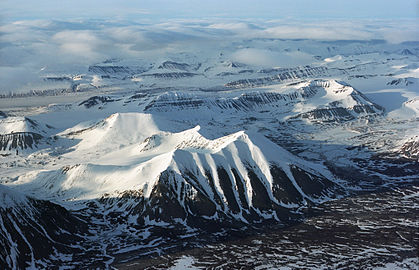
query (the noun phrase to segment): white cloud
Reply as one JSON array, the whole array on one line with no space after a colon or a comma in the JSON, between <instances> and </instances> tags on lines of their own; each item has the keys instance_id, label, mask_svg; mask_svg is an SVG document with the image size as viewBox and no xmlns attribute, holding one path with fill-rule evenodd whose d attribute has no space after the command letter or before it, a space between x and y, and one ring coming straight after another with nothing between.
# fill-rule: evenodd
<instances>
[{"instance_id":1,"label":"white cloud","mask_svg":"<svg viewBox=\"0 0 419 270\"><path fill-rule=\"evenodd\" d=\"M306 39L329 40L363 40L370 39L374 38L374 35L368 31L356 29L355 27L339 26L335 26L331 25L327 26L319 25L318 26L312 25L308 25L292 26L287 25L283 26L270 27L264 30L263 33L264 36L268 36L273 38L294 39Z\"/></svg>"},{"instance_id":2,"label":"white cloud","mask_svg":"<svg viewBox=\"0 0 419 270\"><path fill-rule=\"evenodd\" d=\"M391 43L400 43L406 41L415 41L419 40L419 21L408 21L403 24L402 30L399 23L395 22L388 24L384 24L376 28L375 30L382 38Z\"/></svg>"},{"instance_id":3,"label":"white cloud","mask_svg":"<svg viewBox=\"0 0 419 270\"><path fill-rule=\"evenodd\" d=\"M74 57L81 59L85 59L88 61L96 61L100 60L103 56L101 52L106 51L105 48L110 46L110 44L104 40L102 40L92 31L85 30L81 31L75 30L77 31L63 31L59 32L52 36L51 41L56 43L59 47L61 54L69 54Z\"/></svg>"},{"instance_id":4,"label":"white cloud","mask_svg":"<svg viewBox=\"0 0 419 270\"><path fill-rule=\"evenodd\" d=\"M272 51L263 49L247 48L238 50L232 54L232 60L249 65L264 67L289 67L307 64L313 62L313 57L308 54L302 52L296 51L286 52Z\"/></svg>"},{"instance_id":5,"label":"white cloud","mask_svg":"<svg viewBox=\"0 0 419 270\"><path fill-rule=\"evenodd\" d=\"M264 50L258 49L248 48L250 49L243 49L236 51L232 56L232 60L240 62L248 65L265 66L273 66L278 65L278 64L275 58L275 53Z\"/></svg>"},{"instance_id":6,"label":"white cloud","mask_svg":"<svg viewBox=\"0 0 419 270\"><path fill-rule=\"evenodd\" d=\"M31 84L40 81L39 74L35 72L29 68L25 67L8 67L0 66L0 94L4 93L24 91L29 89L26 88ZM18 85L20 87L14 87Z\"/></svg>"},{"instance_id":7,"label":"white cloud","mask_svg":"<svg viewBox=\"0 0 419 270\"><path fill-rule=\"evenodd\" d=\"M244 30L248 30L250 29L249 24L242 22L237 22L233 23L219 23L211 24L207 27L210 28L218 29L233 30L240 30L240 31Z\"/></svg>"},{"instance_id":8,"label":"white cloud","mask_svg":"<svg viewBox=\"0 0 419 270\"><path fill-rule=\"evenodd\" d=\"M353 40L384 39L394 43L410 40L418 40L418 29L416 20L394 21L337 21L304 23L292 21L230 20L213 20L209 19L189 20L182 19L155 24L144 24L122 21L51 21L45 20L19 21L0 26L0 66L1 70L0 91L19 89L30 82L39 80L39 70L43 67L47 67L44 72L69 73L86 72L89 65L111 58L123 58L156 60L170 54L184 52L214 55L226 49L232 60L252 65L263 66L287 66L304 64L313 60L309 54L293 49L285 51L285 48L269 47L255 45L257 41L247 47L243 45L243 40L255 38L307 39L326 40Z\"/></svg>"}]
</instances>

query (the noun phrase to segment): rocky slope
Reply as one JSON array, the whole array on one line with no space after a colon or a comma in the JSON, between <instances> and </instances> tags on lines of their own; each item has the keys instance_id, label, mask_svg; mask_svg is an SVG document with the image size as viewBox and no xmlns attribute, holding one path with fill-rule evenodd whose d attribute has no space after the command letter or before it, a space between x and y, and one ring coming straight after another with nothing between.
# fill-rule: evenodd
<instances>
[{"instance_id":1,"label":"rocky slope","mask_svg":"<svg viewBox=\"0 0 419 270\"><path fill-rule=\"evenodd\" d=\"M215 97L200 96L192 93L174 92L170 92L162 94L150 102L145 108L145 112L165 112L181 110L199 110L205 109L221 111L223 110L234 111L261 111L268 110L292 119L306 119L312 121L342 121L353 120L362 116L378 116L384 114L384 108L372 102L361 93L350 86L346 84L332 80L314 80L291 85L287 87L268 91L262 89L259 91L251 91L241 94Z\"/></svg>"},{"instance_id":2,"label":"rocky slope","mask_svg":"<svg viewBox=\"0 0 419 270\"><path fill-rule=\"evenodd\" d=\"M78 242L85 238L82 237L88 233L88 228L87 224L74 216L64 208L51 202L32 198L19 193L7 187L0 185L0 267L3 269L20 269L46 267L48 265L56 265L72 259L72 256L79 252L81 248L77 246Z\"/></svg>"}]
</instances>

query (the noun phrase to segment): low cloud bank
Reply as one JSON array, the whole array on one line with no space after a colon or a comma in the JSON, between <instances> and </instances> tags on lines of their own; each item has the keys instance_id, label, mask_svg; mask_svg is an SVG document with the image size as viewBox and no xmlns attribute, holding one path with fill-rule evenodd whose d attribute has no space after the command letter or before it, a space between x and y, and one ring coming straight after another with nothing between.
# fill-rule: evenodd
<instances>
[{"instance_id":1,"label":"low cloud bank","mask_svg":"<svg viewBox=\"0 0 419 270\"><path fill-rule=\"evenodd\" d=\"M223 22L207 20L175 20L163 23L149 24L121 21L60 21L34 20L32 21L18 21L0 26L0 93L26 91L41 80L39 75L51 73L72 74L86 71L89 65L113 58L124 59L142 59L148 61L154 61L181 52L210 56L225 52L234 61L256 66L290 66L301 65L312 60L312 54L303 50L261 46L257 47L257 39L306 39L332 41L330 40L365 40L382 39L390 43L416 40L419 35L416 21L366 21L354 23L346 21L324 22L320 23L283 21L227 21ZM255 40L246 46L248 40Z\"/></svg>"}]
</instances>

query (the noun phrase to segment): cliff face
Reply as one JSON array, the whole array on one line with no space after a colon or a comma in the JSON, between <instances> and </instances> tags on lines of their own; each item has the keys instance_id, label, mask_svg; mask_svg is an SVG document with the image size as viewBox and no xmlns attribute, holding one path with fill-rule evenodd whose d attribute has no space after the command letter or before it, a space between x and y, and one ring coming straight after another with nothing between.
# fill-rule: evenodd
<instances>
[{"instance_id":1,"label":"cliff face","mask_svg":"<svg viewBox=\"0 0 419 270\"><path fill-rule=\"evenodd\" d=\"M4 269L21 269L29 267L40 267L43 261L49 261L50 264L62 263L63 257L70 257L80 252L81 248L75 245L84 239L88 232L88 228L87 224L74 216L64 208L48 201L38 200L25 196L0 184L0 266Z\"/></svg>"},{"instance_id":2,"label":"cliff face","mask_svg":"<svg viewBox=\"0 0 419 270\"><path fill-rule=\"evenodd\" d=\"M43 139L43 136L39 134L30 132L16 132L18 133L4 134L0 134L0 151L6 151L21 150L28 149L28 148L32 149L36 148L38 143Z\"/></svg>"}]
</instances>

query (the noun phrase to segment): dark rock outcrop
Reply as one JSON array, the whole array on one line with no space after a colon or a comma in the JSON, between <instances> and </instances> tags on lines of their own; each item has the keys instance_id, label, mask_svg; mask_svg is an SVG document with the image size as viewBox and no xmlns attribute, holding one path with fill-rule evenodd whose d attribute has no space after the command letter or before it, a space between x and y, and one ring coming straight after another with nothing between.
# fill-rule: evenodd
<instances>
[{"instance_id":1,"label":"dark rock outcrop","mask_svg":"<svg viewBox=\"0 0 419 270\"><path fill-rule=\"evenodd\" d=\"M305 66L303 67L265 70L259 71L262 73L266 73L277 72L277 74L273 76L251 79L243 79L227 83L225 86L231 88L240 88L253 87L274 84L283 82L288 80L303 79L310 78L314 76L323 76L329 73L327 67L315 67Z\"/></svg>"},{"instance_id":2,"label":"dark rock outcrop","mask_svg":"<svg viewBox=\"0 0 419 270\"><path fill-rule=\"evenodd\" d=\"M200 74L188 72L164 72L166 73L161 73L143 74L140 76L145 77L150 77L162 79L176 79L192 77L199 75Z\"/></svg>"},{"instance_id":3,"label":"dark rock outcrop","mask_svg":"<svg viewBox=\"0 0 419 270\"><path fill-rule=\"evenodd\" d=\"M37 133L31 132L14 132L16 133L4 134L0 134L0 151L8 151L16 149L22 149L20 150L28 149L28 148L32 149L36 148L38 143L44 138L43 136Z\"/></svg>"},{"instance_id":4,"label":"dark rock outcrop","mask_svg":"<svg viewBox=\"0 0 419 270\"><path fill-rule=\"evenodd\" d=\"M94 96L80 103L79 106L83 105L87 108L89 108L100 104L104 104L117 101L121 100L119 99L115 99L111 97L107 96Z\"/></svg>"},{"instance_id":5,"label":"dark rock outcrop","mask_svg":"<svg viewBox=\"0 0 419 270\"><path fill-rule=\"evenodd\" d=\"M64 208L51 202L34 199L15 192L6 187L0 185L0 201L2 204L0 208L0 269L26 269L27 267L40 268L45 267L45 261L52 265L58 265L63 263L63 256L71 257L76 252L80 252L76 245L88 231L87 224L74 216Z\"/></svg>"},{"instance_id":6,"label":"dark rock outcrop","mask_svg":"<svg viewBox=\"0 0 419 270\"><path fill-rule=\"evenodd\" d=\"M160 69L164 69L175 70L179 70L188 71L190 67L188 64L184 63L179 63L172 61L165 61L157 68Z\"/></svg>"}]
</instances>

